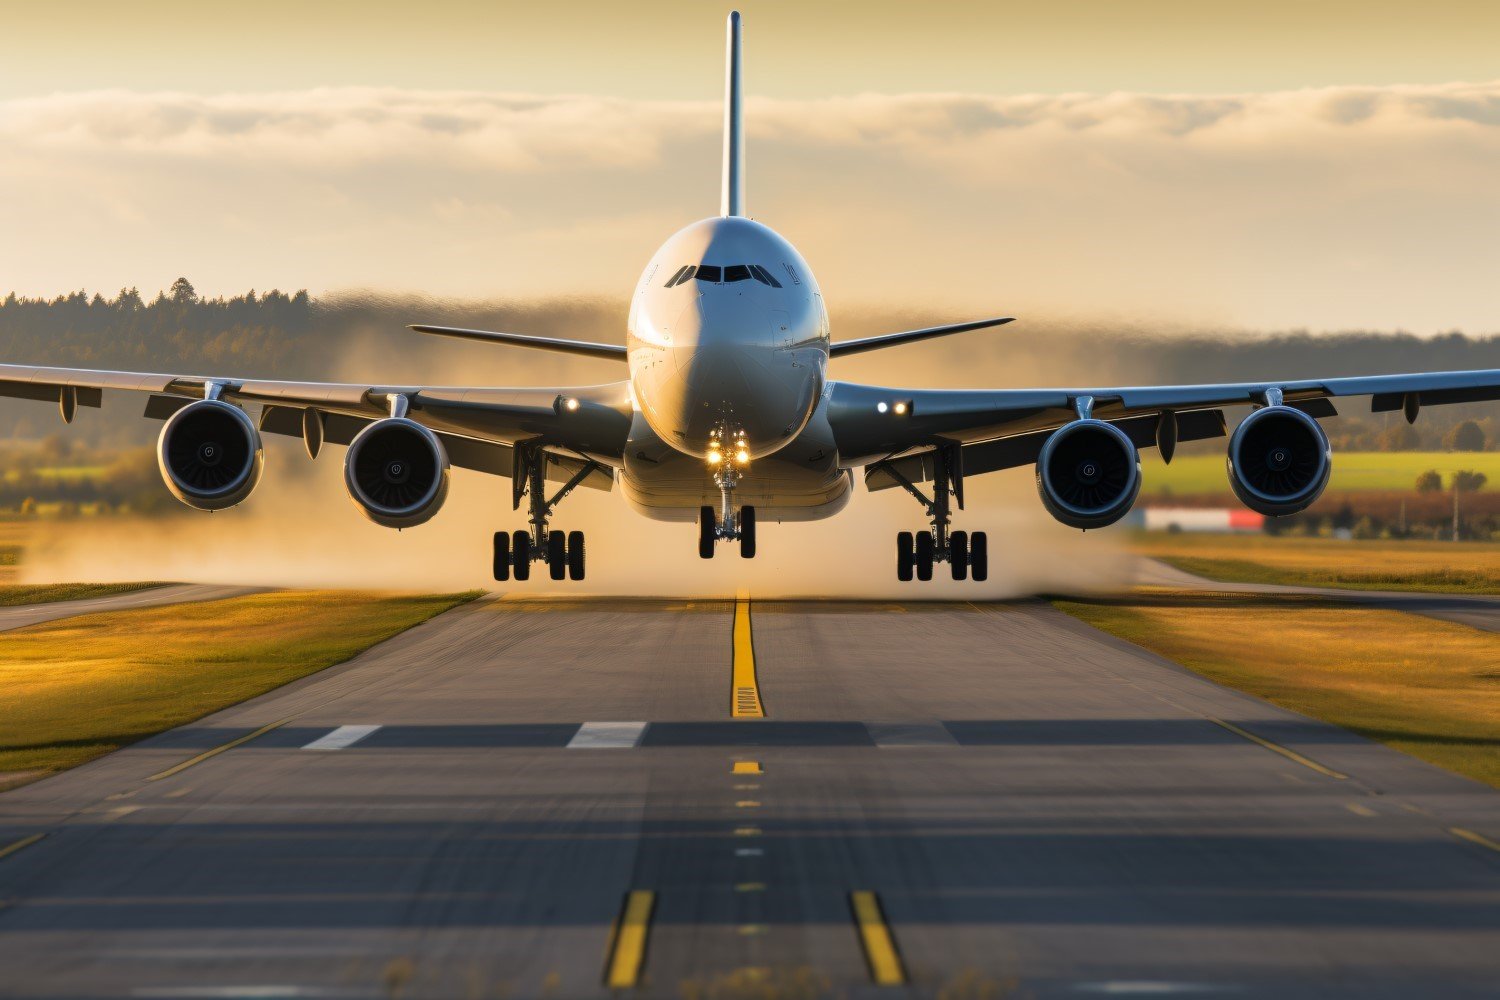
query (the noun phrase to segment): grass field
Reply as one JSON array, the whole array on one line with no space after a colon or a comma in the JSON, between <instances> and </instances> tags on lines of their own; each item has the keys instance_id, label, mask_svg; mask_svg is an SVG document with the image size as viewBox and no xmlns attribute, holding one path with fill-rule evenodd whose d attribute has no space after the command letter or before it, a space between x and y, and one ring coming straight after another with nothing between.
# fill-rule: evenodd
<instances>
[{"instance_id":1,"label":"grass field","mask_svg":"<svg viewBox=\"0 0 1500 1000\"><path fill-rule=\"evenodd\" d=\"M137 582L133 583L78 583L30 585L0 584L0 607L48 603L102 597L159 587L165 585L157 582Z\"/></svg>"},{"instance_id":2,"label":"grass field","mask_svg":"<svg viewBox=\"0 0 1500 1000\"><path fill-rule=\"evenodd\" d=\"M1132 546L1140 553L1157 558L1190 573L1221 581L1362 589L1489 594L1500 594L1500 544L1475 542L1367 541L1257 535L1208 535L1157 533L1138 533Z\"/></svg>"},{"instance_id":3,"label":"grass field","mask_svg":"<svg viewBox=\"0 0 1500 1000\"><path fill-rule=\"evenodd\" d=\"M404 596L316 591L259 594L223 600L82 616L0 634L0 771L49 771L74 766L139 739L188 722L334 664L477 595L471 594Z\"/></svg>"},{"instance_id":4,"label":"grass field","mask_svg":"<svg viewBox=\"0 0 1500 1000\"><path fill-rule=\"evenodd\" d=\"M1481 471L1489 478L1489 489L1500 489L1500 452L1462 453L1432 452L1334 452L1329 490L1335 492L1413 490L1417 475L1433 468L1446 478L1458 469ZM1170 465L1164 465L1154 451L1142 452L1142 495L1158 496L1166 492L1179 495L1226 493L1229 488L1223 454L1177 456Z\"/></svg>"},{"instance_id":5,"label":"grass field","mask_svg":"<svg viewBox=\"0 0 1500 1000\"><path fill-rule=\"evenodd\" d=\"M1363 609L1321 599L1292 596L1144 592L1115 599L1055 601L1057 607L1094 626L1146 648L1221 683L1378 740L1440 766L1500 788L1500 635L1402 612Z\"/></svg>"}]
</instances>

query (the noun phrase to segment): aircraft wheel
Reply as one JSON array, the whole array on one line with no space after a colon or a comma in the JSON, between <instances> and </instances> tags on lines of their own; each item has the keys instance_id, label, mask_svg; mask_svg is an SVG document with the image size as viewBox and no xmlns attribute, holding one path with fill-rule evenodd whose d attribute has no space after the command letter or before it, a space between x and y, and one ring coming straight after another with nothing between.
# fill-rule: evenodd
<instances>
[{"instance_id":1,"label":"aircraft wheel","mask_svg":"<svg viewBox=\"0 0 1500 1000\"><path fill-rule=\"evenodd\" d=\"M969 537L967 531L953 531L950 536L950 555L949 559L953 580L958 581L967 579L969 570Z\"/></svg>"},{"instance_id":2,"label":"aircraft wheel","mask_svg":"<svg viewBox=\"0 0 1500 1000\"><path fill-rule=\"evenodd\" d=\"M511 555L510 536L509 532L501 531L494 533L493 543L493 576L496 581L505 582L510 580L511 572Z\"/></svg>"},{"instance_id":3,"label":"aircraft wheel","mask_svg":"<svg viewBox=\"0 0 1500 1000\"><path fill-rule=\"evenodd\" d=\"M739 522L740 537L739 542L741 556L746 559L754 558L756 551L756 523L755 508L751 506L745 506L740 509Z\"/></svg>"},{"instance_id":4,"label":"aircraft wheel","mask_svg":"<svg viewBox=\"0 0 1500 1000\"><path fill-rule=\"evenodd\" d=\"M934 542L932 533L927 531L915 533L915 565L917 580L925 582L932 580L934 560Z\"/></svg>"},{"instance_id":5,"label":"aircraft wheel","mask_svg":"<svg viewBox=\"0 0 1500 1000\"><path fill-rule=\"evenodd\" d=\"M528 581L530 575L532 547L530 534L525 531L515 531L512 535L513 569L514 578L518 581Z\"/></svg>"},{"instance_id":6,"label":"aircraft wheel","mask_svg":"<svg viewBox=\"0 0 1500 1000\"><path fill-rule=\"evenodd\" d=\"M699 524L699 556L704 559L710 559L714 556L716 520L713 507L706 505L700 507Z\"/></svg>"},{"instance_id":7,"label":"aircraft wheel","mask_svg":"<svg viewBox=\"0 0 1500 1000\"><path fill-rule=\"evenodd\" d=\"M585 577L585 542L584 531L573 531L568 534L567 541L567 566L569 579L573 581L582 581Z\"/></svg>"},{"instance_id":8,"label":"aircraft wheel","mask_svg":"<svg viewBox=\"0 0 1500 1000\"><path fill-rule=\"evenodd\" d=\"M988 571L987 532L977 531L970 534L969 547L969 566L971 579L977 582L982 582L987 579Z\"/></svg>"},{"instance_id":9,"label":"aircraft wheel","mask_svg":"<svg viewBox=\"0 0 1500 1000\"><path fill-rule=\"evenodd\" d=\"M913 573L915 561L913 532L903 531L897 533L897 577L900 582L910 582L913 578Z\"/></svg>"},{"instance_id":10,"label":"aircraft wheel","mask_svg":"<svg viewBox=\"0 0 1500 1000\"><path fill-rule=\"evenodd\" d=\"M547 543L547 561L550 577L553 581L560 581L565 579L567 566L565 545L566 539L564 532L557 530L549 531Z\"/></svg>"}]
</instances>

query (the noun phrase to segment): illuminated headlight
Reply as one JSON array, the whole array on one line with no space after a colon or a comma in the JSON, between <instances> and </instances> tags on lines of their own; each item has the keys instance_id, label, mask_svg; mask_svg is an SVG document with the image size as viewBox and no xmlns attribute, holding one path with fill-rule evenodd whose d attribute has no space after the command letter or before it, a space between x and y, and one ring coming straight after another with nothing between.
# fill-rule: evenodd
<instances>
[{"instance_id":1,"label":"illuminated headlight","mask_svg":"<svg viewBox=\"0 0 1500 1000\"><path fill-rule=\"evenodd\" d=\"M888 404L884 401L877 403L877 411L883 414L887 412L889 408Z\"/></svg>"},{"instance_id":2,"label":"illuminated headlight","mask_svg":"<svg viewBox=\"0 0 1500 1000\"><path fill-rule=\"evenodd\" d=\"M708 451L707 460L711 465L717 465L722 461L723 457L721 452L716 448L712 448Z\"/></svg>"},{"instance_id":3,"label":"illuminated headlight","mask_svg":"<svg viewBox=\"0 0 1500 1000\"><path fill-rule=\"evenodd\" d=\"M741 448L735 453L735 460L740 464L744 464L748 463L750 456L748 450Z\"/></svg>"},{"instance_id":4,"label":"illuminated headlight","mask_svg":"<svg viewBox=\"0 0 1500 1000\"><path fill-rule=\"evenodd\" d=\"M570 412L576 412L580 407L580 401L576 398L567 398L564 403L565 409Z\"/></svg>"},{"instance_id":5,"label":"illuminated headlight","mask_svg":"<svg viewBox=\"0 0 1500 1000\"><path fill-rule=\"evenodd\" d=\"M906 415L910 406L905 402L898 402L894 404L894 411L896 415Z\"/></svg>"}]
</instances>

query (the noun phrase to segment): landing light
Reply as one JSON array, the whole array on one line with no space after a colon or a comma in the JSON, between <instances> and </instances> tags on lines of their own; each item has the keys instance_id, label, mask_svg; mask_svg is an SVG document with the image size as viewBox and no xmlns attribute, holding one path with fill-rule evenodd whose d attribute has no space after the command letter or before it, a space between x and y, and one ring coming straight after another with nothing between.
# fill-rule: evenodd
<instances>
[{"instance_id":1,"label":"landing light","mask_svg":"<svg viewBox=\"0 0 1500 1000\"><path fill-rule=\"evenodd\" d=\"M745 464L749 462L750 456L747 450L743 447L736 451L735 458L739 464Z\"/></svg>"},{"instance_id":2,"label":"landing light","mask_svg":"<svg viewBox=\"0 0 1500 1000\"><path fill-rule=\"evenodd\" d=\"M580 401L576 398L567 398L564 403L564 408L570 412L576 412L580 407Z\"/></svg>"},{"instance_id":3,"label":"landing light","mask_svg":"<svg viewBox=\"0 0 1500 1000\"><path fill-rule=\"evenodd\" d=\"M887 402L882 401L877 404L877 411L882 414L887 412L889 408Z\"/></svg>"},{"instance_id":4,"label":"landing light","mask_svg":"<svg viewBox=\"0 0 1500 1000\"><path fill-rule=\"evenodd\" d=\"M708 453L707 458L709 464L716 465L720 463L723 457L721 452L716 448L711 448Z\"/></svg>"},{"instance_id":5,"label":"landing light","mask_svg":"<svg viewBox=\"0 0 1500 1000\"><path fill-rule=\"evenodd\" d=\"M908 404L904 402L898 402L894 404L894 411L896 415L905 415L908 410Z\"/></svg>"}]
</instances>

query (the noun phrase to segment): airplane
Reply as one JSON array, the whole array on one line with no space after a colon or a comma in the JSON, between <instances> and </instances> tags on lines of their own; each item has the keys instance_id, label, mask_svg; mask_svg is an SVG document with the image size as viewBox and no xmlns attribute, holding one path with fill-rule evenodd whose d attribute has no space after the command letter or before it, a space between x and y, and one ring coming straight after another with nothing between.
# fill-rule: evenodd
<instances>
[{"instance_id":1,"label":"airplane","mask_svg":"<svg viewBox=\"0 0 1500 1000\"><path fill-rule=\"evenodd\" d=\"M1170 386L962 390L879 387L829 379L833 359L1009 324L1008 316L833 342L823 297L811 267L786 238L746 214L741 16L731 11L727 25L721 207L718 215L692 223L667 239L647 263L632 298L624 345L417 324L421 333L612 360L626 366L627 378L600 386L511 388L319 383L0 365L0 395L53 402L69 424L80 407L99 407L103 389L146 393L145 417L164 421L157 447L158 466L168 490L189 507L211 511L239 504L258 486L265 465L261 433L300 436L313 459L325 444L343 445L345 487L358 508L375 523L397 529L423 525L443 507L453 466L510 478L512 510L526 502L529 528L493 534L495 580L528 580L534 563L545 565L552 580L582 580L586 572L584 534L551 529L557 506L576 488L614 489L649 519L697 523L699 556L712 559L720 544L733 544L745 559L756 555L758 523L828 519L848 505L859 471L868 490L903 489L923 508L928 529L897 532L897 579L928 581L944 563L955 580L988 578L987 532L953 529L967 478L1033 464L1041 503L1056 520L1081 530L1108 526L1129 512L1141 487L1139 449L1153 447L1169 462L1179 443L1227 436L1224 407L1251 405L1226 445L1231 489L1248 508L1271 517L1303 511L1321 495L1329 479L1332 453L1318 420L1337 415L1332 398L1369 396L1373 412L1400 411L1414 423L1422 406L1500 399L1500 370Z\"/></svg>"}]
</instances>

